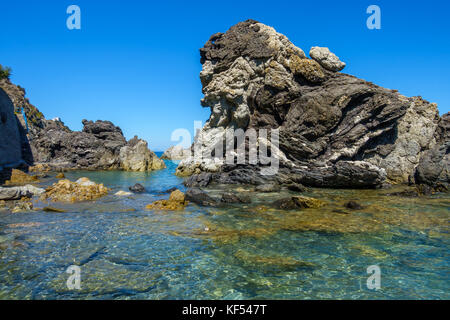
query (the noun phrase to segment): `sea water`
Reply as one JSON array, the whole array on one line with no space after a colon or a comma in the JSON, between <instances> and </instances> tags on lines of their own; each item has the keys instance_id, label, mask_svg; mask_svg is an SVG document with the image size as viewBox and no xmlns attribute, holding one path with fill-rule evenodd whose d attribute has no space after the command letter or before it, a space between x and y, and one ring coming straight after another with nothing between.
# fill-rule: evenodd
<instances>
[{"instance_id":1,"label":"sea water","mask_svg":"<svg viewBox=\"0 0 450 320\"><path fill-rule=\"evenodd\" d=\"M50 203L53 207L64 209L64 214L40 211L19 213L0 212L0 299L450 299L449 238L450 194L436 194L430 197L414 198L386 195L386 190L348 190L314 189L303 195L323 200L325 204L322 208L287 211L276 210L270 205L274 200L296 194L288 191L270 194L257 194L250 192L252 186L218 186L208 190L213 197L219 197L226 190L250 194L253 201L249 204L210 208L189 204L184 211L145 211L145 206L156 200L169 198L162 191L175 187L183 191L182 179L175 176L176 162L166 161L167 169L148 173L110 172L68 172L65 176L72 180L85 176L112 189L109 195L96 201L72 204ZM80 268L80 289L69 289L67 268L74 265ZM123 190L136 183L142 183L148 192L125 197L113 196L116 191ZM372 274L366 272L370 266L379 266L379 289L369 289L366 282ZM362 210L345 209L345 201L355 200L364 206ZM44 186L56 182L54 176L43 180ZM37 208L46 204L34 203Z\"/></svg>"}]
</instances>

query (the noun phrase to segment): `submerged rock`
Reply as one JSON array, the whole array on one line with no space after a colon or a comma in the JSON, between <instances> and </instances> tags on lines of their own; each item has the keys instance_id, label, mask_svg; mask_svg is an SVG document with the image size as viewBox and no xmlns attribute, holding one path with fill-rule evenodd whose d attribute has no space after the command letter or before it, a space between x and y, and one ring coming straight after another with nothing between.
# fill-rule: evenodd
<instances>
[{"instance_id":1,"label":"submerged rock","mask_svg":"<svg viewBox=\"0 0 450 320\"><path fill-rule=\"evenodd\" d=\"M310 187L355 188L375 188L388 181L392 183L407 183L412 175L421 183L448 182L448 136L443 134L445 115L441 120L436 105L417 97L408 98L393 90L386 89L352 76L338 72L344 64L326 48L312 48L311 53L312 59L308 59L300 48L295 47L287 38L270 27L253 20L248 20L231 27L227 32L213 35L200 51L202 67L200 75L204 97L201 101L202 106L211 108L211 117L196 137L194 146L203 154L210 154L215 156L197 160L192 158L181 161L176 172L183 176L197 175L203 172L211 173L211 182L240 184L245 183L257 185L272 182L285 185L295 182ZM215 146L223 144L227 131L236 129L248 130L279 129L279 147L258 136L255 148L265 144L279 160L279 168L274 175L264 175L262 170L268 166L259 159L256 164L225 164L225 154L216 154ZM198 176L188 182L198 182ZM249 147L246 143L245 150L248 154Z\"/></svg>"},{"instance_id":2,"label":"submerged rock","mask_svg":"<svg viewBox=\"0 0 450 320\"><path fill-rule=\"evenodd\" d=\"M220 202L225 203L251 203L251 199L250 197L246 195L236 194L228 192L227 192L223 194L222 195Z\"/></svg>"},{"instance_id":3,"label":"submerged rock","mask_svg":"<svg viewBox=\"0 0 450 320\"><path fill-rule=\"evenodd\" d=\"M113 195L120 196L129 196L133 194L130 192L128 192L121 190L117 192Z\"/></svg>"},{"instance_id":4,"label":"submerged rock","mask_svg":"<svg viewBox=\"0 0 450 320\"><path fill-rule=\"evenodd\" d=\"M134 193L144 193L146 191L144 187L144 186L140 185L142 184L137 183L134 185L129 187L129 190Z\"/></svg>"},{"instance_id":5,"label":"submerged rock","mask_svg":"<svg viewBox=\"0 0 450 320\"><path fill-rule=\"evenodd\" d=\"M355 201L350 201L346 203L345 204L344 206L349 209L355 210L359 210L365 208L362 205Z\"/></svg>"},{"instance_id":6,"label":"submerged rock","mask_svg":"<svg viewBox=\"0 0 450 320\"><path fill-rule=\"evenodd\" d=\"M322 207L325 203L322 201L318 199L308 197L300 196L296 196L292 197L280 199L274 202L274 206L279 209L286 210L300 209L313 208L318 208Z\"/></svg>"},{"instance_id":7,"label":"submerged rock","mask_svg":"<svg viewBox=\"0 0 450 320\"><path fill-rule=\"evenodd\" d=\"M207 193L202 190L198 188L190 188L192 189L188 189L185 195L187 200L202 206L215 206L217 205L217 201L209 196Z\"/></svg>"},{"instance_id":8,"label":"submerged rock","mask_svg":"<svg viewBox=\"0 0 450 320\"><path fill-rule=\"evenodd\" d=\"M104 196L108 194L108 189L102 184L97 184L91 181L87 178L81 178L74 182L67 179L61 180L49 187L46 191L42 196L43 200L49 199L56 202L58 201L63 202L73 202L90 201Z\"/></svg>"},{"instance_id":9,"label":"submerged rock","mask_svg":"<svg viewBox=\"0 0 450 320\"><path fill-rule=\"evenodd\" d=\"M268 183L270 184L265 184L257 186L255 189L255 191L259 192L268 193L277 192L281 190L280 186L272 183Z\"/></svg>"},{"instance_id":10,"label":"submerged rock","mask_svg":"<svg viewBox=\"0 0 450 320\"><path fill-rule=\"evenodd\" d=\"M184 193L179 190L176 190L171 193L169 200L158 200L151 204L146 206L146 209L151 210L168 210L172 211L179 210L183 210L188 203L185 199L185 197Z\"/></svg>"}]
</instances>

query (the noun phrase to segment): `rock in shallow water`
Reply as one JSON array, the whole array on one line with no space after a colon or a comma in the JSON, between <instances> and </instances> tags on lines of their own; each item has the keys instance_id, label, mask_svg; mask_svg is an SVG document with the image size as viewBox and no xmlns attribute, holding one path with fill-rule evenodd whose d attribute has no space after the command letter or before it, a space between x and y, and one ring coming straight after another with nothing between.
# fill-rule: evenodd
<instances>
[{"instance_id":1,"label":"rock in shallow water","mask_svg":"<svg viewBox=\"0 0 450 320\"><path fill-rule=\"evenodd\" d=\"M185 197L184 193L179 190L176 190L171 193L169 200L158 200L151 204L146 206L146 209L151 210L167 210L172 211L179 210L183 210L187 204L188 203L185 199Z\"/></svg>"},{"instance_id":2,"label":"rock in shallow water","mask_svg":"<svg viewBox=\"0 0 450 320\"><path fill-rule=\"evenodd\" d=\"M134 185L129 187L129 190L134 193L144 193L146 191L144 187L144 186L140 185L142 184L137 183Z\"/></svg>"},{"instance_id":3,"label":"rock in shallow water","mask_svg":"<svg viewBox=\"0 0 450 320\"><path fill-rule=\"evenodd\" d=\"M202 206L215 206L217 205L217 201L209 196L207 193L202 190L198 188L190 188L192 189L188 189L185 195L187 200Z\"/></svg>"},{"instance_id":4,"label":"rock in shallow water","mask_svg":"<svg viewBox=\"0 0 450 320\"><path fill-rule=\"evenodd\" d=\"M81 178L74 182L67 179L60 180L52 186L48 188L42 196L43 200L49 199L53 201L70 202L77 202L94 200L104 196L108 194L108 189L102 184L97 184L91 181L87 178Z\"/></svg>"},{"instance_id":5,"label":"rock in shallow water","mask_svg":"<svg viewBox=\"0 0 450 320\"><path fill-rule=\"evenodd\" d=\"M44 193L45 189L35 187L31 185L24 185L26 186L14 187L0 187L0 200L18 200L25 197L26 198L30 198L36 195L40 195Z\"/></svg>"},{"instance_id":6,"label":"rock in shallow water","mask_svg":"<svg viewBox=\"0 0 450 320\"><path fill-rule=\"evenodd\" d=\"M300 196L297 196L293 197L281 199L280 199L274 202L274 206L279 209L286 210L300 209L313 208L319 208L325 204L324 202L318 199L308 197Z\"/></svg>"}]
</instances>

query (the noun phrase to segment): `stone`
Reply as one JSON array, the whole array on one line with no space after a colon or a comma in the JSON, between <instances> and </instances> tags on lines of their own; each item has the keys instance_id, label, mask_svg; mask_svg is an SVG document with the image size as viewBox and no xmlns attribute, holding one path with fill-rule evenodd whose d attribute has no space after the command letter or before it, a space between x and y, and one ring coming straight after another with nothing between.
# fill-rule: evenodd
<instances>
[{"instance_id":1,"label":"stone","mask_svg":"<svg viewBox=\"0 0 450 320\"><path fill-rule=\"evenodd\" d=\"M129 190L134 193L144 193L146 191L144 187L144 186L140 185L142 184L137 183L134 185L129 187Z\"/></svg>"},{"instance_id":2,"label":"stone","mask_svg":"<svg viewBox=\"0 0 450 320\"><path fill-rule=\"evenodd\" d=\"M58 173L55 177L58 179L65 179L65 177L64 173Z\"/></svg>"},{"instance_id":3,"label":"stone","mask_svg":"<svg viewBox=\"0 0 450 320\"><path fill-rule=\"evenodd\" d=\"M12 169L10 178L5 183L5 185L18 185L39 182L39 178L37 176L31 175L28 174L20 170L16 169Z\"/></svg>"},{"instance_id":4,"label":"stone","mask_svg":"<svg viewBox=\"0 0 450 320\"><path fill-rule=\"evenodd\" d=\"M178 145L177 146L173 146L169 148L165 151L161 157L161 159L170 160L182 160L191 157L191 149L189 148L183 148L182 146Z\"/></svg>"},{"instance_id":5,"label":"stone","mask_svg":"<svg viewBox=\"0 0 450 320\"><path fill-rule=\"evenodd\" d=\"M184 193L179 190L176 190L171 193L169 200L158 200L151 204L146 206L147 211L148 210L163 210L176 211L183 210L188 203L185 199L185 197Z\"/></svg>"},{"instance_id":6,"label":"stone","mask_svg":"<svg viewBox=\"0 0 450 320\"><path fill-rule=\"evenodd\" d=\"M329 48L325 47L312 47L309 53L310 57L314 60L316 61L324 68L331 71L336 72L340 71L345 68L346 64L343 62L339 60L339 59L334 53L330 52Z\"/></svg>"},{"instance_id":7,"label":"stone","mask_svg":"<svg viewBox=\"0 0 450 320\"><path fill-rule=\"evenodd\" d=\"M294 75L301 76L309 82L314 83L319 83L324 81L326 77L323 71L321 66L315 61L310 59L301 58L295 55L291 57L290 64L290 69Z\"/></svg>"},{"instance_id":8,"label":"stone","mask_svg":"<svg viewBox=\"0 0 450 320\"><path fill-rule=\"evenodd\" d=\"M344 206L349 209L354 210L360 210L364 208L362 205L355 201L350 201L346 203L345 204Z\"/></svg>"},{"instance_id":9,"label":"stone","mask_svg":"<svg viewBox=\"0 0 450 320\"><path fill-rule=\"evenodd\" d=\"M130 192L128 192L121 190L117 192L113 195L118 196L130 196L133 194Z\"/></svg>"},{"instance_id":10,"label":"stone","mask_svg":"<svg viewBox=\"0 0 450 320\"><path fill-rule=\"evenodd\" d=\"M22 198L30 198L34 196L38 196L44 193L45 189L35 187L31 185L24 185L26 186L8 187L0 187L0 200L18 200Z\"/></svg>"},{"instance_id":11,"label":"stone","mask_svg":"<svg viewBox=\"0 0 450 320\"><path fill-rule=\"evenodd\" d=\"M62 209L51 207L44 207L42 210L46 212L62 213L68 212L67 211Z\"/></svg>"},{"instance_id":12,"label":"stone","mask_svg":"<svg viewBox=\"0 0 450 320\"><path fill-rule=\"evenodd\" d=\"M186 200L197 204L203 206L215 206L217 205L217 201L209 196L207 193L202 190L198 188L189 188L185 194Z\"/></svg>"},{"instance_id":13,"label":"stone","mask_svg":"<svg viewBox=\"0 0 450 320\"><path fill-rule=\"evenodd\" d=\"M185 179L184 184L187 187L205 187L209 185L212 179L212 174L207 172L202 172L202 173L190 176L189 178Z\"/></svg>"},{"instance_id":14,"label":"stone","mask_svg":"<svg viewBox=\"0 0 450 320\"><path fill-rule=\"evenodd\" d=\"M81 178L74 182L67 179L60 180L47 189L45 193L41 196L42 200L51 200L57 202L72 202L91 201L99 198L104 196L108 194L108 189L102 184L97 184L91 181L87 178Z\"/></svg>"},{"instance_id":15,"label":"stone","mask_svg":"<svg viewBox=\"0 0 450 320\"><path fill-rule=\"evenodd\" d=\"M256 192L261 192L265 193L278 192L281 190L280 186L272 183L268 183L270 184L265 184L257 186L255 189Z\"/></svg>"},{"instance_id":16,"label":"stone","mask_svg":"<svg viewBox=\"0 0 450 320\"><path fill-rule=\"evenodd\" d=\"M248 196L239 194L229 193L231 192L227 192L223 194L222 195L220 202L225 203L251 203L251 198Z\"/></svg>"},{"instance_id":17,"label":"stone","mask_svg":"<svg viewBox=\"0 0 450 320\"><path fill-rule=\"evenodd\" d=\"M316 209L321 207L325 204L323 201L313 198L301 196L293 196L295 197L284 198L277 200L273 203L274 207L283 210L305 209L310 208L314 208Z\"/></svg>"},{"instance_id":18,"label":"stone","mask_svg":"<svg viewBox=\"0 0 450 320\"><path fill-rule=\"evenodd\" d=\"M145 140L138 139L136 135L133 139L128 142L126 146L122 147L119 154L120 165L123 170L128 171L137 171L142 172L162 169L166 167L163 161L156 156L156 154L148 149L148 144Z\"/></svg>"},{"instance_id":19,"label":"stone","mask_svg":"<svg viewBox=\"0 0 450 320\"><path fill-rule=\"evenodd\" d=\"M309 190L306 187L299 183L292 183L287 185L287 189L294 192L305 192Z\"/></svg>"}]
</instances>

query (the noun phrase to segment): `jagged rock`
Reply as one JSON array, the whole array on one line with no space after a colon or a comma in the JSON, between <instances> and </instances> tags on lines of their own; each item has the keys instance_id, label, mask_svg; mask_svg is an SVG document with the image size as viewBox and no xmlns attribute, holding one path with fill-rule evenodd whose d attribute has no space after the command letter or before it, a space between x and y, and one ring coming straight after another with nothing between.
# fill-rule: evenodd
<instances>
[{"instance_id":1,"label":"jagged rock","mask_svg":"<svg viewBox=\"0 0 450 320\"><path fill-rule=\"evenodd\" d=\"M283 35L276 33L274 29L249 19L232 27L227 32L213 35L200 51L203 68L200 75L204 96L200 104L211 109L210 119L196 137L193 147L195 154L210 155L199 159L194 157L181 161L176 172L182 176L198 175L192 181L197 181L201 172L211 173L211 182L226 183L245 183L257 185L268 183L285 184L298 183L314 187L367 188L379 187L387 183L406 183L414 176L423 183L448 182L448 157L447 136L442 143L438 141L440 119L436 104L430 103L419 97L408 98L395 91L386 89L349 75L328 70L342 67L330 52L323 60L312 49L312 56L322 63L306 58L302 50L296 47ZM279 146L267 143L268 139L258 136L255 147L260 148L265 144L279 160L279 168L275 175L265 175L263 171L268 165L261 162L231 165L225 162L225 151L216 155L215 147L224 143L227 131L235 129L250 130L279 129ZM250 143L245 143L245 150L248 154Z\"/></svg>"},{"instance_id":2,"label":"jagged rock","mask_svg":"<svg viewBox=\"0 0 450 320\"><path fill-rule=\"evenodd\" d=\"M299 183L292 183L287 185L287 189L291 191L298 192L306 192L308 189L306 187Z\"/></svg>"},{"instance_id":3,"label":"jagged rock","mask_svg":"<svg viewBox=\"0 0 450 320\"><path fill-rule=\"evenodd\" d=\"M82 120L83 128L82 132L72 131L59 120L46 120L43 114L25 98L25 90L13 84L7 79L1 79L0 88L4 90L12 101L17 117L13 115L8 118L15 123L18 130L19 139L16 134L7 134L10 138L8 143L12 143L17 146L23 160L29 165L36 165L36 169L40 167L50 170L73 169L150 171L165 168L164 162L148 149L147 142L134 138L127 142L120 128L108 121L94 121ZM22 107L26 116L27 126L21 112ZM9 155L19 158L17 150ZM1 141L2 134L0 138L0 146L3 142ZM1 158L10 161L6 157Z\"/></svg>"},{"instance_id":4,"label":"jagged rock","mask_svg":"<svg viewBox=\"0 0 450 320\"><path fill-rule=\"evenodd\" d=\"M186 200L198 204L202 206L215 206L217 205L217 201L209 196L207 193L202 190L198 188L191 188L190 190L189 188L185 194Z\"/></svg>"},{"instance_id":5,"label":"jagged rock","mask_svg":"<svg viewBox=\"0 0 450 320\"><path fill-rule=\"evenodd\" d=\"M330 52L329 48L325 47L312 47L309 54L312 59L316 61L324 68L331 71L335 72L340 71L345 68L346 64L343 62L339 60L339 59L334 53Z\"/></svg>"},{"instance_id":6,"label":"jagged rock","mask_svg":"<svg viewBox=\"0 0 450 320\"><path fill-rule=\"evenodd\" d=\"M49 187L46 191L41 197L44 201L45 200L49 199L56 202L73 202L90 201L104 196L108 194L108 189L102 184L97 184L87 178L81 178L74 182L67 179L61 180Z\"/></svg>"},{"instance_id":7,"label":"jagged rock","mask_svg":"<svg viewBox=\"0 0 450 320\"><path fill-rule=\"evenodd\" d=\"M235 194L228 192L227 192L223 194L222 195L220 202L225 203L251 203L251 201L250 197L245 195Z\"/></svg>"},{"instance_id":8,"label":"jagged rock","mask_svg":"<svg viewBox=\"0 0 450 320\"><path fill-rule=\"evenodd\" d=\"M435 133L436 145L432 148L424 152L416 169L415 178L416 183L421 184L425 184L436 187L442 184L445 189L449 189L450 177L450 113L447 113L440 119L438 127Z\"/></svg>"},{"instance_id":9,"label":"jagged rock","mask_svg":"<svg viewBox=\"0 0 450 320\"><path fill-rule=\"evenodd\" d=\"M146 191L144 187L144 186L140 185L142 184L137 183L136 184L130 187L129 188L130 191L134 193L142 193Z\"/></svg>"},{"instance_id":10,"label":"jagged rock","mask_svg":"<svg viewBox=\"0 0 450 320\"><path fill-rule=\"evenodd\" d=\"M161 157L161 159L172 160L182 160L191 157L191 149L189 148L184 149L182 146L178 145L177 146L173 146L166 150Z\"/></svg>"},{"instance_id":11,"label":"jagged rock","mask_svg":"<svg viewBox=\"0 0 450 320\"><path fill-rule=\"evenodd\" d=\"M211 181L212 177L212 173L203 172L202 173L194 175L191 176L184 181L184 185L187 187L204 187L208 186Z\"/></svg>"},{"instance_id":12,"label":"jagged rock","mask_svg":"<svg viewBox=\"0 0 450 320\"><path fill-rule=\"evenodd\" d=\"M24 185L26 186L10 187L0 187L0 200L18 200L22 198L30 198L34 196L38 196L44 193L45 189L40 188L32 186L33 185Z\"/></svg>"},{"instance_id":13,"label":"jagged rock","mask_svg":"<svg viewBox=\"0 0 450 320\"><path fill-rule=\"evenodd\" d=\"M129 141L127 145L121 148L119 153L120 165L123 170L128 171L148 171L157 170L165 168L164 162L156 156L156 154L148 149L148 145L146 141L139 139L135 136L134 138Z\"/></svg>"}]
</instances>

